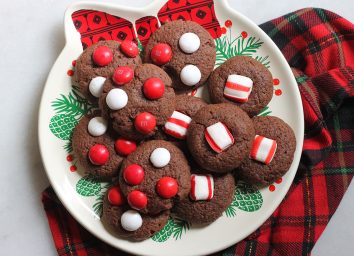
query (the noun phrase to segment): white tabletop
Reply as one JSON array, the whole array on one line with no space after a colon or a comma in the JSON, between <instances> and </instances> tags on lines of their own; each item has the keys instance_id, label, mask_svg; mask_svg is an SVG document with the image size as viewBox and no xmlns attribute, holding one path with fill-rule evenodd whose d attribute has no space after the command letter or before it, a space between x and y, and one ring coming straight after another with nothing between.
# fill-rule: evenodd
<instances>
[{"instance_id":1,"label":"white tabletop","mask_svg":"<svg viewBox=\"0 0 354 256\"><path fill-rule=\"evenodd\" d=\"M63 24L63 15L66 8L73 1L67 0L40 0L34 1L19 0L15 1L3 1L0 10L0 76L4 79L0 85L3 92L0 111L1 123L0 157L2 164L0 174L0 241L1 255L57 255L41 202L41 192L49 185L40 158L37 140L37 114L40 97L48 72L64 45ZM331 0L285 0L281 1L265 0L229 0L232 6L258 24L300 8L314 6L329 9L341 15L354 22L354 2L350 0L335 1ZM354 185L352 184L350 193L346 195L346 203L341 205L340 210L335 214L329 229L322 238L316 249L315 255L336 255L340 247L340 255L349 255L354 248L354 234L354 224L349 213L354 211ZM152 0L116 0L108 1L134 6L143 6Z\"/></svg>"}]
</instances>

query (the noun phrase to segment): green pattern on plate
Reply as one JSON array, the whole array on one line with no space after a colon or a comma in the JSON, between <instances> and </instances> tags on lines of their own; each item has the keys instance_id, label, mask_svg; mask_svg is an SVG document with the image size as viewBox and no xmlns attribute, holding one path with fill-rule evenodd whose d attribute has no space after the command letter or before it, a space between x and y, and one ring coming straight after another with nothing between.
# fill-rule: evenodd
<instances>
[{"instance_id":1,"label":"green pattern on plate","mask_svg":"<svg viewBox=\"0 0 354 256\"><path fill-rule=\"evenodd\" d=\"M150 238L154 241L159 242L164 242L168 240L171 236L176 240L181 239L183 234L187 232L186 231L190 229L190 225L188 222L178 218L169 218L167 224L157 233L152 237Z\"/></svg>"},{"instance_id":2,"label":"green pattern on plate","mask_svg":"<svg viewBox=\"0 0 354 256\"><path fill-rule=\"evenodd\" d=\"M89 175L83 177L77 182L76 187L76 189L77 193L83 196L89 197L90 196L97 196L101 191L102 190L101 183L96 180L93 176Z\"/></svg>"}]
</instances>

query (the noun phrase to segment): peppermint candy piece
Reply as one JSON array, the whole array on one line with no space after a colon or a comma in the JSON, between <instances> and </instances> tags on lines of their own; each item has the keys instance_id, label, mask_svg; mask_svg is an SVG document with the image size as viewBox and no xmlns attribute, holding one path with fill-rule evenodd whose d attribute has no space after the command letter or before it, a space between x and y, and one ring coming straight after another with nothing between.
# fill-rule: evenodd
<instances>
[{"instance_id":1,"label":"peppermint candy piece","mask_svg":"<svg viewBox=\"0 0 354 256\"><path fill-rule=\"evenodd\" d=\"M249 78L244 76L232 74L233 75L229 75L224 89L224 97L237 102L243 103L247 102L253 86L253 81Z\"/></svg>"},{"instance_id":2,"label":"peppermint candy piece","mask_svg":"<svg viewBox=\"0 0 354 256\"><path fill-rule=\"evenodd\" d=\"M113 89L108 93L106 98L106 102L109 108L113 110L118 110L123 108L127 105L128 101L128 96L124 90L118 88L114 88L116 89Z\"/></svg>"},{"instance_id":3,"label":"peppermint candy piece","mask_svg":"<svg viewBox=\"0 0 354 256\"><path fill-rule=\"evenodd\" d=\"M185 139L187 132L187 130L192 119L188 116L178 111L174 111L172 115L168 118L166 124L165 122L164 129L165 133L166 133L176 138L181 139Z\"/></svg>"},{"instance_id":4,"label":"peppermint candy piece","mask_svg":"<svg viewBox=\"0 0 354 256\"><path fill-rule=\"evenodd\" d=\"M271 162L275 154L277 148L277 144L276 141L265 137L264 136L256 135L252 146L250 157L255 160L263 163L267 165Z\"/></svg>"},{"instance_id":5,"label":"peppermint candy piece","mask_svg":"<svg viewBox=\"0 0 354 256\"><path fill-rule=\"evenodd\" d=\"M193 65L187 65L181 70L180 77L182 83L188 86L193 86L197 84L201 79L201 72L197 66Z\"/></svg>"},{"instance_id":6,"label":"peppermint candy piece","mask_svg":"<svg viewBox=\"0 0 354 256\"><path fill-rule=\"evenodd\" d=\"M198 175L192 174L191 177L191 191L190 195L191 199L195 201L206 200L210 200L213 198L214 186L214 181L212 175Z\"/></svg>"},{"instance_id":7,"label":"peppermint candy piece","mask_svg":"<svg viewBox=\"0 0 354 256\"><path fill-rule=\"evenodd\" d=\"M91 119L88 124L88 131L91 135L96 137L99 136L103 135L107 131L108 125L107 121L104 118L100 117L95 117Z\"/></svg>"},{"instance_id":8,"label":"peppermint candy piece","mask_svg":"<svg viewBox=\"0 0 354 256\"><path fill-rule=\"evenodd\" d=\"M215 152L220 153L225 150L229 147L234 144L234 139L232 135L228 129L223 123L219 122L207 127L205 131L205 137L209 145Z\"/></svg>"},{"instance_id":9,"label":"peppermint candy piece","mask_svg":"<svg viewBox=\"0 0 354 256\"><path fill-rule=\"evenodd\" d=\"M189 32L182 35L179 40L179 46L184 53L190 54L195 52L199 49L200 45L200 38L194 33Z\"/></svg>"},{"instance_id":10,"label":"peppermint candy piece","mask_svg":"<svg viewBox=\"0 0 354 256\"><path fill-rule=\"evenodd\" d=\"M92 95L97 98L102 94L104 82L106 81L106 78L99 76L92 79L89 84L89 90Z\"/></svg>"},{"instance_id":11,"label":"peppermint candy piece","mask_svg":"<svg viewBox=\"0 0 354 256\"><path fill-rule=\"evenodd\" d=\"M150 160L153 165L157 168L161 168L166 166L170 162L171 156L169 151L165 148L157 148L151 153L150 158Z\"/></svg>"},{"instance_id":12,"label":"peppermint candy piece","mask_svg":"<svg viewBox=\"0 0 354 256\"><path fill-rule=\"evenodd\" d=\"M125 212L124 212L121 217L121 225L123 228L124 229L128 231L135 231L139 229L142 225L143 221L141 216L137 211L133 210L129 210Z\"/></svg>"}]
</instances>

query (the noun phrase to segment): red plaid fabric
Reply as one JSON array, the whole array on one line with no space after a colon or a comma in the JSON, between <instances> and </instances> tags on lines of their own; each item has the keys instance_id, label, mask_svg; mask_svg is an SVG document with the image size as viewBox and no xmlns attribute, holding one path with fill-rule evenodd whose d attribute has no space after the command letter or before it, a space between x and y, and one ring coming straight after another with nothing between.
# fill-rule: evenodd
<instances>
[{"instance_id":1,"label":"red plaid fabric","mask_svg":"<svg viewBox=\"0 0 354 256\"><path fill-rule=\"evenodd\" d=\"M354 25L340 16L322 9L302 9L261 25L262 29L271 37L281 50L292 68L298 83L302 98L305 116L305 139L302 158L295 180L283 202L273 214L258 230L236 245L216 255L269 255L273 256L284 255L309 255L311 250L338 206L354 174L354 99L354 31ZM91 235L72 218L57 199L52 189L48 188L43 194L43 202L56 247L59 255L127 255L110 247Z\"/></svg>"}]
</instances>

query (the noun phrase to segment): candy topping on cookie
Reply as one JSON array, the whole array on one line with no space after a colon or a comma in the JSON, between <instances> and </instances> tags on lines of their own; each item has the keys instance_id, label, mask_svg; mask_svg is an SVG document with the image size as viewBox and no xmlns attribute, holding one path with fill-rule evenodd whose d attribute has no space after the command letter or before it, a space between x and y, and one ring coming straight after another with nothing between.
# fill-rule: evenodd
<instances>
[{"instance_id":1,"label":"candy topping on cookie","mask_svg":"<svg viewBox=\"0 0 354 256\"><path fill-rule=\"evenodd\" d=\"M234 144L234 139L232 135L228 129L223 123L219 122L209 126L205 129L205 137L209 145L215 152L220 153L225 150L229 147Z\"/></svg>"},{"instance_id":2,"label":"candy topping on cookie","mask_svg":"<svg viewBox=\"0 0 354 256\"><path fill-rule=\"evenodd\" d=\"M226 84L224 88L224 97L237 102L243 103L247 102L253 86L253 81L249 78L244 76L232 74L233 75L229 75Z\"/></svg>"},{"instance_id":3,"label":"candy topping on cookie","mask_svg":"<svg viewBox=\"0 0 354 256\"><path fill-rule=\"evenodd\" d=\"M94 51L92 57L95 64L99 66L107 66L113 59L113 54L110 48L106 46L98 46Z\"/></svg>"},{"instance_id":4,"label":"candy topping on cookie","mask_svg":"<svg viewBox=\"0 0 354 256\"><path fill-rule=\"evenodd\" d=\"M108 161L109 157L109 151L106 146L100 144L96 144L92 146L89 151L89 159L93 165L103 165Z\"/></svg>"},{"instance_id":5,"label":"candy topping on cookie","mask_svg":"<svg viewBox=\"0 0 354 256\"><path fill-rule=\"evenodd\" d=\"M265 137L264 136L256 135L252 146L250 157L255 160L263 163L268 165L272 160L275 154L277 148L277 144L276 141Z\"/></svg>"},{"instance_id":6,"label":"candy topping on cookie","mask_svg":"<svg viewBox=\"0 0 354 256\"><path fill-rule=\"evenodd\" d=\"M171 60L172 56L172 51L171 47L167 44L163 43L158 43L152 48L150 56L154 64L159 65L163 65L167 63Z\"/></svg>"},{"instance_id":7,"label":"candy topping on cookie","mask_svg":"<svg viewBox=\"0 0 354 256\"><path fill-rule=\"evenodd\" d=\"M187 130L192 119L188 116L178 111L174 111L172 115L168 118L166 124L165 122L164 129L165 133L166 133L174 137L179 139L183 139L186 137L187 131Z\"/></svg>"},{"instance_id":8,"label":"candy topping on cookie","mask_svg":"<svg viewBox=\"0 0 354 256\"><path fill-rule=\"evenodd\" d=\"M152 132L155 129L156 125L156 120L155 116L147 112L142 112L135 117L134 124L135 128L141 133L144 134L148 134Z\"/></svg>"},{"instance_id":9,"label":"candy topping on cookie","mask_svg":"<svg viewBox=\"0 0 354 256\"><path fill-rule=\"evenodd\" d=\"M154 78L150 78L145 81L143 86L143 90L145 97L151 100L155 100L160 98L163 96L165 88L165 86L162 80L158 78L152 77Z\"/></svg>"},{"instance_id":10,"label":"candy topping on cookie","mask_svg":"<svg viewBox=\"0 0 354 256\"><path fill-rule=\"evenodd\" d=\"M130 40L124 40L120 45L120 50L128 57L134 58L135 57L139 54L139 49L137 45L137 44Z\"/></svg>"},{"instance_id":11,"label":"candy topping on cookie","mask_svg":"<svg viewBox=\"0 0 354 256\"><path fill-rule=\"evenodd\" d=\"M99 136L104 135L107 130L108 125L107 121L103 118L99 116L95 117L94 117L89 121L88 126L88 131L90 134L91 135L96 137Z\"/></svg>"},{"instance_id":12,"label":"candy topping on cookie","mask_svg":"<svg viewBox=\"0 0 354 256\"><path fill-rule=\"evenodd\" d=\"M179 40L179 46L184 53L190 54L195 52L199 49L200 45L200 40L198 36L194 33L189 32L182 35Z\"/></svg>"},{"instance_id":13,"label":"candy topping on cookie","mask_svg":"<svg viewBox=\"0 0 354 256\"><path fill-rule=\"evenodd\" d=\"M138 185L143 181L144 177L144 170L141 166L136 164L132 164L125 168L123 172L123 177L126 182L131 185Z\"/></svg>"},{"instance_id":14,"label":"candy topping on cookie","mask_svg":"<svg viewBox=\"0 0 354 256\"><path fill-rule=\"evenodd\" d=\"M130 140L122 139L124 138L120 138L115 141L115 149L117 153L123 156L126 156L130 154L136 150L136 146L137 147L135 142Z\"/></svg>"},{"instance_id":15,"label":"candy topping on cookie","mask_svg":"<svg viewBox=\"0 0 354 256\"><path fill-rule=\"evenodd\" d=\"M108 195L107 196L109 201L111 205L119 206L123 204L124 202L124 197L122 193L121 192L120 188L116 186L113 186L115 187L111 187L108 191Z\"/></svg>"},{"instance_id":16,"label":"candy topping on cookie","mask_svg":"<svg viewBox=\"0 0 354 256\"><path fill-rule=\"evenodd\" d=\"M89 86L89 90L92 95L97 98L102 94L103 86L103 85L106 80L106 78L99 76L97 76L90 81Z\"/></svg>"},{"instance_id":17,"label":"candy topping on cookie","mask_svg":"<svg viewBox=\"0 0 354 256\"><path fill-rule=\"evenodd\" d=\"M134 73L133 69L128 66L120 66L115 69L112 79L113 78L114 83L121 86L122 85L129 83L133 78L134 77Z\"/></svg>"},{"instance_id":18,"label":"candy topping on cookie","mask_svg":"<svg viewBox=\"0 0 354 256\"><path fill-rule=\"evenodd\" d=\"M163 177L157 182L156 189L158 194L162 197L168 199L173 197L177 194L178 190L178 184L176 180L174 178L166 176L167 177Z\"/></svg>"},{"instance_id":19,"label":"candy topping on cookie","mask_svg":"<svg viewBox=\"0 0 354 256\"><path fill-rule=\"evenodd\" d=\"M133 210L128 210L122 214L121 219L120 218L122 228L128 231L132 232L138 230L142 225L143 221L141 216L137 211Z\"/></svg>"},{"instance_id":20,"label":"candy topping on cookie","mask_svg":"<svg viewBox=\"0 0 354 256\"><path fill-rule=\"evenodd\" d=\"M171 155L169 151L165 148L157 148L155 149L154 149L150 156L150 160L154 167L159 168L165 167L165 166L169 164L171 157Z\"/></svg>"},{"instance_id":21,"label":"candy topping on cookie","mask_svg":"<svg viewBox=\"0 0 354 256\"><path fill-rule=\"evenodd\" d=\"M146 195L142 192L138 190L134 190L128 194L127 199L129 204L133 209L140 210L146 207L147 206L147 202L148 200Z\"/></svg>"},{"instance_id":22,"label":"candy topping on cookie","mask_svg":"<svg viewBox=\"0 0 354 256\"><path fill-rule=\"evenodd\" d=\"M193 86L199 83L201 79L201 72L197 66L193 65L187 65L181 70L180 77L182 83L188 86Z\"/></svg>"},{"instance_id":23,"label":"candy topping on cookie","mask_svg":"<svg viewBox=\"0 0 354 256\"><path fill-rule=\"evenodd\" d=\"M128 101L128 96L124 90L118 88L114 88L116 89L113 89L108 93L106 98L106 102L108 106L111 110L118 110L123 108L127 105Z\"/></svg>"},{"instance_id":24,"label":"candy topping on cookie","mask_svg":"<svg viewBox=\"0 0 354 256\"><path fill-rule=\"evenodd\" d=\"M191 175L191 191L190 195L191 199L195 201L204 200L210 200L213 198L214 186L214 181L212 175L193 175L195 174Z\"/></svg>"}]
</instances>

